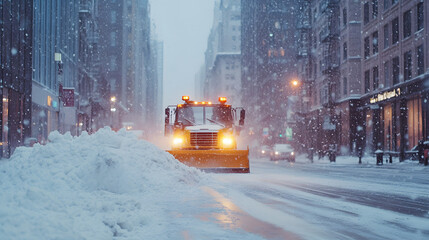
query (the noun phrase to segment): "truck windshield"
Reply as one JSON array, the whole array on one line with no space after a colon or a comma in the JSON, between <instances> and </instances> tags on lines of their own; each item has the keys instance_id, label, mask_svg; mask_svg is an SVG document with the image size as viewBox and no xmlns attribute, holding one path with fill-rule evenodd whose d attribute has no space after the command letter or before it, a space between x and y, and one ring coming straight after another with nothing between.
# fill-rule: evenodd
<instances>
[{"instance_id":1,"label":"truck windshield","mask_svg":"<svg viewBox=\"0 0 429 240\"><path fill-rule=\"evenodd\" d=\"M177 115L176 122L182 122L183 124L188 126L193 125L202 125L206 124L213 125L213 124L218 125L223 125L224 127L228 127L232 125L233 119L231 109L230 107L220 106L185 106L177 109Z\"/></svg>"}]
</instances>

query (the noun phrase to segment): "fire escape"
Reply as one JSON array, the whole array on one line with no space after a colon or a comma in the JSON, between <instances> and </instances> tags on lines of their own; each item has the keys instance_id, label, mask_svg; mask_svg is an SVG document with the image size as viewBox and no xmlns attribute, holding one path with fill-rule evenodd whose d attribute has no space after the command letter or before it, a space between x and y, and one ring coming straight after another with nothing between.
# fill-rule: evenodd
<instances>
[{"instance_id":1,"label":"fire escape","mask_svg":"<svg viewBox=\"0 0 429 240\"><path fill-rule=\"evenodd\" d=\"M321 63L321 72L323 76L323 81L321 95L321 103L324 109L323 114L322 127L324 134L324 138L329 140L325 144L330 155L337 151L335 144L337 143L339 127L339 117L336 113L336 109L335 105L338 94L337 91L337 87L339 84L339 55L340 57L339 50L339 0L326 0L320 2L320 10L323 17L322 20L323 22L321 30L319 33L319 37L321 45L322 54Z\"/></svg>"}]
</instances>

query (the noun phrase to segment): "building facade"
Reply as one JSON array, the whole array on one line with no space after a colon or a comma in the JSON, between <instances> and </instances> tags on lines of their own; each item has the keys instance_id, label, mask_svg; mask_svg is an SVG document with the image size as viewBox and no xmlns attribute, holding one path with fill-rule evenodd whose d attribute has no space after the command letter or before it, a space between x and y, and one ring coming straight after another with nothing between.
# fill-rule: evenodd
<instances>
[{"instance_id":1,"label":"building facade","mask_svg":"<svg viewBox=\"0 0 429 240\"><path fill-rule=\"evenodd\" d=\"M302 27L300 40L297 45L299 58L299 74L304 84L300 95L303 103L299 116L307 128L300 140L304 145L313 147L320 152L325 151L327 145L335 145L337 153L348 154L372 153L377 150L397 152L403 160L406 151L417 145L418 140L428 140L428 110L427 101L428 57L425 51L428 46L427 18L428 2L422 1L380 1L376 0L358 1L342 1L321 0L311 2L311 11L300 11L311 19L311 37L305 36L306 29ZM307 41L311 46L311 54L305 54ZM301 1L301 9L307 9L308 1ZM331 143L322 140L331 139ZM309 105L303 104L310 101Z\"/></svg>"},{"instance_id":2,"label":"building facade","mask_svg":"<svg viewBox=\"0 0 429 240\"><path fill-rule=\"evenodd\" d=\"M78 50L79 28L79 2L72 2L46 1L36 0L34 4L33 18L34 34L33 42L34 46L33 51L33 55L32 118L32 136L42 143L46 143L48 135L51 131L58 130L63 133L68 132L74 135L78 135L77 112L79 101L74 97L77 85L77 81L79 74ZM62 89L67 89L67 105L65 98L61 99Z\"/></svg>"},{"instance_id":3,"label":"building facade","mask_svg":"<svg viewBox=\"0 0 429 240\"><path fill-rule=\"evenodd\" d=\"M0 121L1 131L0 158L8 158L13 152L15 148L24 144L25 140L31 136L31 118L32 114L31 110L32 66L32 58L33 44L32 40L33 34L33 27L32 23L33 13L33 1L12 1L0 0L0 27L1 31L0 44L0 94L2 101L0 102L1 116Z\"/></svg>"},{"instance_id":4,"label":"building facade","mask_svg":"<svg viewBox=\"0 0 429 240\"><path fill-rule=\"evenodd\" d=\"M363 83L361 87L362 94L361 101L362 109L366 118L363 125L365 133L365 146L368 151L374 151L378 149L400 152L403 160L404 152L410 149L417 144L419 140L427 140L429 135L428 124L428 66L428 17L429 3L425 1L362 1L362 35L361 53L363 57L361 74Z\"/></svg>"}]
</instances>

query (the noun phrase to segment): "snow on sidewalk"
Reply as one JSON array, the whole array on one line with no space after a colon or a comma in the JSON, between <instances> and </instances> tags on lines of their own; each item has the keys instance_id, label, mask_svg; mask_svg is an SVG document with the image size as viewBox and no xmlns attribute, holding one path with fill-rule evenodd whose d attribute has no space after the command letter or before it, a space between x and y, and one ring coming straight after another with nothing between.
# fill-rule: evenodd
<instances>
[{"instance_id":1,"label":"snow on sidewalk","mask_svg":"<svg viewBox=\"0 0 429 240\"><path fill-rule=\"evenodd\" d=\"M36 145L32 148L24 147L18 148L10 159L0 161L0 235L2 239L110 239L114 237L126 239L160 239L159 235L168 240L168 232L181 231L168 225L173 221L167 211L175 209L168 206L173 202L179 202L186 198L191 198L193 194L199 194L198 186L206 176L198 170L186 166L177 161L169 154L123 130L117 133L105 128L92 135L84 134L79 137L73 137L69 134L62 135L57 132L50 133L48 145Z\"/></svg>"}]
</instances>

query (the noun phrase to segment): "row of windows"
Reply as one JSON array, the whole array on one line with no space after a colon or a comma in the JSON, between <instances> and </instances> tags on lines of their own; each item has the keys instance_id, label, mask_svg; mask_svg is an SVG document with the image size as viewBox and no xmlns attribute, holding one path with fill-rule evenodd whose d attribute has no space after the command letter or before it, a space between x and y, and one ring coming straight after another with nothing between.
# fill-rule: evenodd
<instances>
[{"instance_id":1,"label":"row of windows","mask_svg":"<svg viewBox=\"0 0 429 240\"><path fill-rule=\"evenodd\" d=\"M364 87L365 93L371 92L370 78L372 74L372 90L384 87L389 87L396 84L400 83L400 59L398 55L389 61L384 62L384 85L379 84L379 70L378 66L375 66L370 70L365 71L364 76ZM408 51L403 54L403 76L404 81L410 80L413 76L413 56L412 49ZM422 44L415 49L416 62L415 66L417 75L420 75L424 73L424 49ZM344 94L347 94L346 89L346 85ZM345 84L347 83L345 79Z\"/></svg>"},{"instance_id":2,"label":"row of windows","mask_svg":"<svg viewBox=\"0 0 429 240\"><path fill-rule=\"evenodd\" d=\"M368 2L367 1L364 5L363 12L363 17L364 23L365 25L369 23L371 16L371 19L375 19L378 17L379 9L379 1L377 0L372 0ZM395 5L400 1L398 0L384 0L383 2L384 10L386 10ZM371 7L371 12L370 10Z\"/></svg>"},{"instance_id":3,"label":"row of windows","mask_svg":"<svg viewBox=\"0 0 429 240\"><path fill-rule=\"evenodd\" d=\"M399 42L400 35L399 26L399 19L398 17L383 26L384 44L384 49ZM372 45L370 42L370 35L364 39L364 58L366 59L370 57L371 47L373 55L374 54L378 53L379 46L378 35L378 31L372 32ZM411 10L409 10L403 13L403 39L406 39L411 36L412 32L412 19ZM417 6L418 12L417 10L416 23L416 27L415 31L418 32L424 28L424 24L423 20L424 16L423 7L423 3L419 3Z\"/></svg>"},{"instance_id":4,"label":"row of windows","mask_svg":"<svg viewBox=\"0 0 429 240\"><path fill-rule=\"evenodd\" d=\"M416 15L417 31L423 29L424 21L424 9L423 2L419 2L418 4L417 2ZM411 34L411 10L408 10L408 11L404 13L404 27L405 29L407 26L407 31L404 30L404 34L407 33L409 37ZM364 9L363 20L365 25L369 23L370 19L370 4L371 3L367 2L364 5ZM371 13L372 19L374 19L378 17L378 0L372 0L371 2L372 14ZM384 0L384 10L386 10L390 7L398 3L398 0ZM343 19L345 25L347 20L346 10L347 9L343 9Z\"/></svg>"}]
</instances>

